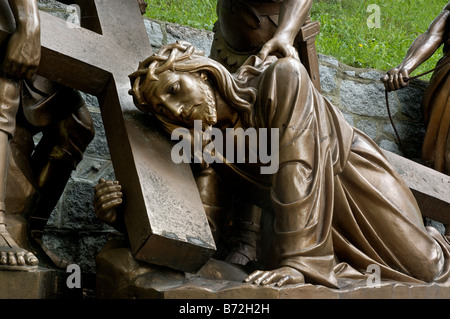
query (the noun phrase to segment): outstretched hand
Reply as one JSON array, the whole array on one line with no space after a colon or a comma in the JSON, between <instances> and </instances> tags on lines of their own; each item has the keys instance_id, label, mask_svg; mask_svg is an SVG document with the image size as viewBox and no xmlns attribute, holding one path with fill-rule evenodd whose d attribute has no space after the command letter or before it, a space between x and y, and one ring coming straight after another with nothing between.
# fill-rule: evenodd
<instances>
[{"instance_id":1,"label":"outstretched hand","mask_svg":"<svg viewBox=\"0 0 450 319\"><path fill-rule=\"evenodd\" d=\"M288 284L297 284L305 282L304 275L296 269L289 267L282 267L277 269L269 271L263 271L259 270L254 272L245 279L245 282L250 283L257 285L268 285L274 283L278 287Z\"/></svg>"},{"instance_id":2,"label":"outstretched hand","mask_svg":"<svg viewBox=\"0 0 450 319\"><path fill-rule=\"evenodd\" d=\"M94 210L98 218L104 222L111 225L115 224L117 220L117 213L115 208L119 206L122 202L122 197L123 195L121 191L122 188L118 181L106 181L105 179L101 178L98 183L95 187L94 202Z\"/></svg>"}]
</instances>

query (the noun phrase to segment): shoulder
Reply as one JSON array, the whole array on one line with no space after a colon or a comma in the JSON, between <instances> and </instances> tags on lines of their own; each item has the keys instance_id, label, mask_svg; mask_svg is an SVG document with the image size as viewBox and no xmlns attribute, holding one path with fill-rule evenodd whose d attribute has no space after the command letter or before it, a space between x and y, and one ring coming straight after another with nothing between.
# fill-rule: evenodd
<instances>
[{"instance_id":1,"label":"shoulder","mask_svg":"<svg viewBox=\"0 0 450 319\"><path fill-rule=\"evenodd\" d=\"M295 75L301 77L304 72L307 72L303 65L298 59L290 58L282 58L273 63L272 68L272 69L282 77L286 77L290 75Z\"/></svg>"},{"instance_id":2,"label":"shoulder","mask_svg":"<svg viewBox=\"0 0 450 319\"><path fill-rule=\"evenodd\" d=\"M300 94L300 90L307 91L312 82L311 82L308 74L304 66L298 59L290 58L281 58L269 66L263 73L260 79L257 89L259 98L273 100L275 101L274 96L283 97L283 100L287 101L289 100L294 101L296 96ZM290 104L288 103L280 103L283 104Z\"/></svg>"},{"instance_id":3,"label":"shoulder","mask_svg":"<svg viewBox=\"0 0 450 319\"><path fill-rule=\"evenodd\" d=\"M285 57L285 58L278 59L274 64L281 68L300 68L301 66L301 62L297 59L289 57Z\"/></svg>"},{"instance_id":4,"label":"shoulder","mask_svg":"<svg viewBox=\"0 0 450 319\"><path fill-rule=\"evenodd\" d=\"M298 59L290 58L282 58L275 61L263 71L261 75L257 77L255 87L258 91L272 91L275 87L277 91L283 91L288 89L297 88L301 84L306 85L309 78L309 76L304 66ZM268 87L272 88L269 90Z\"/></svg>"}]
</instances>

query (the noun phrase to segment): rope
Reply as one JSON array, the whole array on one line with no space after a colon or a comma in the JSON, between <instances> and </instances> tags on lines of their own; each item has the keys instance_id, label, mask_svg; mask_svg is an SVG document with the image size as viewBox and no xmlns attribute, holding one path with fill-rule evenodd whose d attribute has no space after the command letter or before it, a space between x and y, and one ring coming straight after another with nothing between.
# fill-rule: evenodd
<instances>
[{"instance_id":1,"label":"rope","mask_svg":"<svg viewBox=\"0 0 450 319\"><path fill-rule=\"evenodd\" d=\"M389 102L388 95L389 92L387 88L385 88L385 97L387 110L389 118L390 121L397 139L399 143L401 149L405 156L407 155L406 148L405 148L398 132L395 125L391 114ZM408 82L426 75L439 69L449 62L446 62L445 64L439 65L432 69L418 75L404 78L403 81Z\"/></svg>"},{"instance_id":2,"label":"rope","mask_svg":"<svg viewBox=\"0 0 450 319\"><path fill-rule=\"evenodd\" d=\"M389 92L386 88L385 90L385 97L387 109L388 114L390 122L395 134L401 149L403 153L406 157L406 150L401 139L397 130L391 114L388 95Z\"/></svg>"}]
</instances>

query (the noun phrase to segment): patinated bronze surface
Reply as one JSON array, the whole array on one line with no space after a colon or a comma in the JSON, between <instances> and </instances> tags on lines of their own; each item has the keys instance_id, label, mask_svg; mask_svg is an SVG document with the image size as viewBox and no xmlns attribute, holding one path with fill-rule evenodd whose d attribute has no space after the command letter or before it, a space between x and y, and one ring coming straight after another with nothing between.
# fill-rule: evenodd
<instances>
[{"instance_id":1,"label":"patinated bronze surface","mask_svg":"<svg viewBox=\"0 0 450 319\"><path fill-rule=\"evenodd\" d=\"M9 84L1 85L3 95L2 102L5 110L2 132L8 132L11 143L4 145L11 149L10 159L7 152L3 152L9 161L3 167L8 171L5 188L1 191L3 197L4 211L9 214L20 214L28 219L31 236L42 249L48 253L57 267L65 268L66 262L48 250L42 243L42 233L49 217L62 193L71 173L82 159L83 153L94 136L93 122L80 94L72 89L53 83L42 77L34 74L41 59L40 36L40 21L36 1L10 1L10 6L4 2L0 5L2 18L15 31L6 44L6 53L3 61L5 75L14 78L17 84L14 90ZM13 240L4 235L5 242L1 244L0 252L9 256L1 261L5 269L31 268L14 258L14 254L9 253ZM32 137L38 133L42 133L39 143L35 145Z\"/></svg>"},{"instance_id":2,"label":"patinated bronze surface","mask_svg":"<svg viewBox=\"0 0 450 319\"><path fill-rule=\"evenodd\" d=\"M261 162L236 164L232 162L202 164L200 191L202 201L209 206L223 207L223 197L217 191L225 190L263 208L263 219L270 222L259 248L263 251L260 267L244 280L259 285L273 284L280 286L305 282L338 288L344 278L363 278L371 265L379 267L383 279L416 284L427 282L447 283L449 272L449 242L436 229L424 226L421 213L413 194L376 144L361 132L349 125L337 109L315 89L305 69L298 59L292 57L262 61L254 56L233 76L218 63L205 57L188 43L177 43L162 48L159 54L151 56L140 64L139 70L131 75L132 93L137 107L158 119L166 131L173 132L179 125L191 130L194 120L203 120L203 129L216 128L223 132L229 128L271 128L279 131L278 149L279 169L272 174L260 174ZM109 214L111 218L120 199L116 184L103 181L97 188L97 215ZM221 226L216 221L224 216L209 214L211 224Z\"/></svg>"},{"instance_id":3,"label":"patinated bronze surface","mask_svg":"<svg viewBox=\"0 0 450 319\"><path fill-rule=\"evenodd\" d=\"M265 60L268 55L275 55L282 57L294 57L299 55L313 82L317 89L320 90L320 82L317 53L315 49L315 38L319 31L319 22L311 22L309 16L313 1L307 0L268 0L258 1L236 0L219 0L217 4L217 11L218 19L214 27L214 39L212 43L210 58L219 62L233 73L245 62L250 55L257 55L261 60ZM234 220L236 230L234 236L236 243L234 253L228 256L227 260L235 263L244 264L256 258L256 246L255 242L259 236L261 208L253 205L237 204L242 212L238 220ZM218 210L209 206L208 210Z\"/></svg>"},{"instance_id":4,"label":"patinated bronze surface","mask_svg":"<svg viewBox=\"0 0 450 319\"><path fill-rule=\"evenodd\" d=\"M6 185L9 163L9 141L14 134L15 128L15 118L19 107L21 80L30 78L36 70L40 59L40 32L38 11L36 1L18 0L9 2L10 8L3 2L1 7L2 17L6 21L14 19L17 26L16 30L7 43L2 45L3 49L0 74L0 106L1 111L0 154L0 267L24 268L37 266L38 260L32 253L18 246L12 238L6 228L6 207L5 203L6 197Z\"/></svg>"},{"instance_id":5,"label":"patinated bronze surface","mask_svg":"<svg viewBox=\"0 0 450 319\"><path fill-rule=\"evenodd\" d=\"M159 55L146 60L132 76L133 92L138 108L153 115L148 117L135 109L127 92L129 85L127 76L135 67L135 62L151 53L143 26L139 22L135 1L80 1L86 15L84 28L69 28L65 22L43 14L43 55L38 74L59 83L99 96L116 171L121 184L103 181L97 188L97 210L110 223L119 222L114 210L124 197L125 223L135 255L146 261L188 271L195 270L208 260L215 246L201 220L203 212L196 204L202 199L215 238L220 238L227 212L228 194L238 192L245 201L233 213L240 214L240 208L255 204L264 207L263 220L275 219L275 229L262 242L254 241L263 252L261 270L247 277L246 281L261 285L311 282L340 288L340 279L363 277L368 265L378 265L384 278L421 285L425 282L446 282L448 269L448 244L440 234L423 226L419 209L407 187L377 147L362 133L348 126L339 113L313 86L304 67L295 58L269 59L264 63L253 56L236 78L183 43L163 49ZM194 183L188 165L172 165L169 157L171 144L153 127L155 118L164 123L169 131L180 125L190 128L194 119L206 119L206 125L224 130L228 128L273 128L281 131L279 143L280 169L272 175L259 175L260 164L201 164ZM198 74L179 70L167 71L167 52L177 61L180 51L185 58L193 53L192 67L200 66ZM0 39L4 39L15 29L0 19ZM187 97L198 102L187 115L183 105L175 104ZM194 219L201 223L192 229L194 237L184 239ZM107 23L121 11L120 23ZM252 223L246 229L257 232ZM16 259L26 252L13 254ZM271 246L273 238L279 245ZM65 42L68 36L74 43ZM218 79L230 80L225 84ZM10 234L3 231L4 239Z\"/></svg>"},{"instance_id":6,"label":"patinated bronze surface","mask_svg":"<svg viewBox=\"0 0 450 319\"><path fill-rule=\"evenodd\" d=\"M244 300L259 299L293 299L297 300L312 299L436 299L449 299L448 286L436 283L401 283L397 281L388 281L382 280L377 286L369 287L367 279L346 279L339 289L335 289L319 285L307 284L290 285L278 288L274 285L257 286L243 282L247 275L246 271L243 267L218 260L212 259L198 272L194 275L181 273L167 268L159 268L152 265L139 262L131 253L125 240L113 239L107 244L98 255L96 260L98 268L96 298L125 298L129 299L158 298L183 300L188 299L239 299Z\"/></svg>"},{"instance_id":7,"label":"patinated bronze surface","mask_svg":"<svg viewBox=\"0 0 450 319\"><path fill-rule=\"evenodd\" d=\"M170 161L170 143L158 130L142 125L142 113L136 109L129 93L129 75L136 67L136 61L142 60L152 51L138 5L136 0L110 0L106 2L98 0L77 1L81 8L81 27L71 26L65 21L41 12L42 55L37 74L55 82L97 96L99 100L115 172L122 184L127 190L124 216L129 235L130 243L136 258L146 258L153 263L166 265L188 271L200 268L214 251L215 246L189 165L176 165ZM12 29L3 24L0 38L7 38Z\"/></svg>"},{"instance_id":8,"label":"patinated bronze surface","mask_svg":"<svg viewBox=\"0 0 450 319\"><path fill-rule=\"evenodd\" d=\"M278 54L282 56L292 56L300 54L301 60L307 69L316 88L320 90L320 81L318 71L317 53L315 49L315 37L319 32L319 22L310 22L309 15L313 1L309 0L261 0L257 1L239 0L219 0L217 4L217 13L218 19L214 27L215 34L211 49L211 58L220 62L232 73L240 67L250 55L257 54L263 60L270 54Z\"/></svg>"},{"instance_id":9,"label":"patinated bronze surface","mask_svg":"<svg viewBox=\"0 0 450 319\"><path fill-rule=\"evenodd\" d=\"M438 49L443 44L444 57L439 61L423 98L422 105L426 131L422 149L422 159L424 164L446 174L450 174L450 107L448 98L450 94L449 76L450 68L450 42L449 32L450 20L450 3L448 3L442 11L429 26L426 32L422 34L414 40L403 61L396 67L388 71L383 80L387 90L391 91L401 89L409 84L408 78L413 71L421 64L432 56Z\"/></svg>"},{"instance_id":10,"label":"patinated bronze surface","mask_svg":"<svg viewBox=\"0 0 450 319\"><path fill-rule=\"evenodd\" d=\"M385 155L393 166L394 166L413 193L418 203L420 209L423 216L438 221L444 225L446 229L446 235L450 235L450 206L450 176L439 172L433 169L385 150L383 150Z\"/></svg>"}]
</instances>

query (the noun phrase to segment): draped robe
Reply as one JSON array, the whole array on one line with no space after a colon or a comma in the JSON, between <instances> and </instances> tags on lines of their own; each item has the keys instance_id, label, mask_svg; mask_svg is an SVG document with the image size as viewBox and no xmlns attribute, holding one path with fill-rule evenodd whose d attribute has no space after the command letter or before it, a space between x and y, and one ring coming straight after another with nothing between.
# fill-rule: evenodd
<instances>
[{"instance_id":1,"label":"draped robe","mask_svg":"<svg viewBox=\"0 0 450 319\"><path fill-rule=\"evenodd\" d=\"M287 266L292 267L303 273L307 282L333 287L339 287L338 278L363 276L369 265L379 265L382 279L417 283L446 281L449 273L449 242L433 228L424 226L422 217L414 196L393 167L384 156L380 148L363 133L349 125L338 110L315 89L304 67L297 59L283 58L270 65L262 74L247 82L258 91L254 112L255 128L279 128L279 169L274 175L260 175L254 164L216 164L216 170L225 181L233 182L233 189L258 205L268 204L274 215L273 231L276 250L268 255L276 267Z\"/></svg>"},{"instance_id":2,"label":"draped robe","mask_svg":"<svg viewBox=\"0 0 450 319\"><path fill-rule=\"evenodd\" d=\"M422 106L426 128L426 132L422 148L422 157L424 164L431 167L436 170L446 174L450 174L450 75L450 40L447 40L444 47L444 56L437 64L438 69L434 73L425 92L422 102Z\"/></svg>"}]
</instances>

